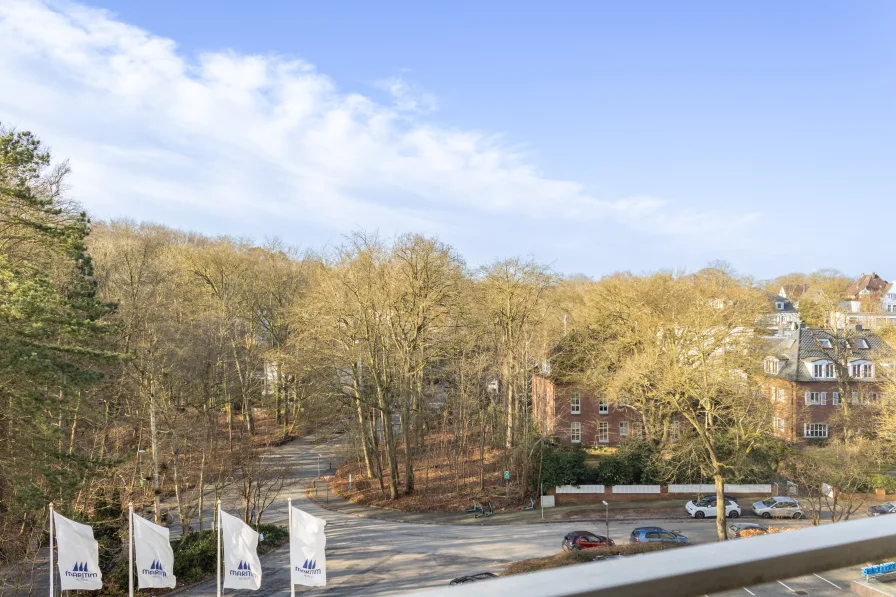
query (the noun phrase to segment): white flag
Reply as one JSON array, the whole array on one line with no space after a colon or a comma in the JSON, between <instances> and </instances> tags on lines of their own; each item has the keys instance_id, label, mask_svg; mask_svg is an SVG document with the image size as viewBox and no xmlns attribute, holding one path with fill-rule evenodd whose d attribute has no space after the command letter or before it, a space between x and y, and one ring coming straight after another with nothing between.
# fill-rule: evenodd
<instances>
[{"instance_id":1,"label":"white flag","mask_svg":"<svg viewBox=\"0 0 896 597\"><path fill-rule=\"evenodd\" d=\"M260 588L262 573L260 561L257 554L257 547L259 538L258 533L239 519L220 510L222 530L222 538L224 557L224 588L256 590Z\"/></svg>"},{"instance_id":2,"label":"white flag","mask_svg":"<svg viewBox=\"0 0 896 597\"><path fill-rule=\"evenodd\" d=\"M176 578L173 573L174 559L173 550L169 541L169 529L155 524L140 516L134 515L133 522L135 549L135 560L138 577L138 589L159 588L174 588L176 584Z\"/></svg>"},{"instance_id":3,"label":"white flag","mask_svg":"<svg viewBox=\"0 0 896 597\"><path fill-rule=\"evenodd\" d=\"M54 521L56 541L58 548L58 566L61 590L98 590L102 588L102 576L99 565L98 544L94 537L92 527L67 519L54 511Z\"/></svg>"},{"instance_id":4,"label":"white flag","mask_svg":"<svg viewBox=\"0 0 896 597\"><path fill-rule=\"evenodd\" d=\"M326 559L325 552L326 540L324 528L326 524L325 520L313 516L293 507L290 526L290 557L292 580L293 584L308 586L326 586Z\"/></svg>"}]
</instances>

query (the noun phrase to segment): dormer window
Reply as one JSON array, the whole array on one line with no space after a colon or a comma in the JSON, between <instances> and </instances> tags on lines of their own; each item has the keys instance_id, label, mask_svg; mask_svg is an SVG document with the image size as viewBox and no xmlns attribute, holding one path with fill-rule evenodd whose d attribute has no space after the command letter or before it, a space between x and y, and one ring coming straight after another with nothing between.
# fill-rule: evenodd
<instances>
[{"instance_id":1,"label":"dormer window","mask_svg":"<svg viewBox=\"0 0 896 597\"><path fill-rule=\"evenodd\" d=\"M818 362L813 365L813 377L818 378L835 378L835 369L833 363L823 362Z\"/></svg>"},{"instance_id":2,"label":"dormer window","mask_svg":"<svg viewBox=\"0 0 896 597\"><path fill-rule=\"evenodd\" d=\"M784 302L781 302L779 301L775 303L776 309L779 311L783 310L785 306Z\"/></svg>"},{"instance_id":3,"label":"dormer window","mask_svg":"<svg viewBox=\"0 0 896 597\"><path fill-rule=\"evenodd\" d=\"M861 349L870 349L870 345L866 339L864 338L860 338L856 339L856 346Z\"/></svg>"},{"instance_id":4,"label":"dormer window","mask_svg":"<svg viewBox=\"0 0 896 597\"><path fill-rule=\"evenodd\" d=\"M779 371L779 360L774 357L767 357L764 361L764 371L768 374L773 375L777 375Z\"/></svg>"},{"instance_id":5,"label":"dormer window","mask_svg":"<svg viewBox=\"0 0 896 597\"><path fill-rule=\"evenodd\" d=\"M829 349L833 348L833 346L831 340L826 338L817 338L816 340L820 347L824 349Z\"/></svg>"},{"instance_id":6,"label":"dormer window","mask_svg":"<svg viewBox=\"0 0 896 597\"><path fill-rule=\"evenodd\" d=\"M874 378L874 367L872 363L854 363L850 365L850 376L854 378Z\"/></svg>"}]
</instances>

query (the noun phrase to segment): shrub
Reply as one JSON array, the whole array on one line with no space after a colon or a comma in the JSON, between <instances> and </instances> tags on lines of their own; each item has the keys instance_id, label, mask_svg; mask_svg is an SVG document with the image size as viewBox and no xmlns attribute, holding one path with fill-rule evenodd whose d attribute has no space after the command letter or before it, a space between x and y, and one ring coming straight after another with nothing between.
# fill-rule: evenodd
<instances>
[{"instance_id":1,"label":"shrub","mask_svg":"<svg viewBox=\"0 0 896 597\"><path fill-rule=\"evenodd\" d=\"M896 479L887 475L875 474L870 477L869 484L872 489L883 489L889 494L896 493Z\"/></svg>"},{"instance_id":2,"label":"shrub","mask_svg":"<svg viewBox=\"0 0 896 597\"><path fill-rule=\"evenodd\" d=\"M628 556L681 547L686 545L677 543L641 543L637 544L627 544L566 552L561 552L553 556L524 560L511 564L500 576L505 576L573 565L590 562L596 557L604 555L617 555Z\"/></svg>"},{"instance_id":3,"label":"shrub","mask_svg":"<svg viewBox=\"0 0 896 597\"><path fill-rule=\"evenodd\" d=\"M557 448L553 449L545 448L543 455L541 478L545 488L567 485L577 485L583 482L586 470L585 461L585 452L580 448Z\"/></svg>"}]
</instances>

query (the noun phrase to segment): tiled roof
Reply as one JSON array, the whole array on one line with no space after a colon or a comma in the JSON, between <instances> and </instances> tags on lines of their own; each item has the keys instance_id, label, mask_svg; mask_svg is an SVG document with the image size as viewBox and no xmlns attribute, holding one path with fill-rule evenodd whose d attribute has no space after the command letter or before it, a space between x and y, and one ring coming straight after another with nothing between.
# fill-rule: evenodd
<instances>
[{"instance_id":1,"label":"tiled roof","mask_svg":"<svg viewBox=\"0 0 896 597\"><path fill-rule=\"evenodd\" d=\"M770 344L768 355L777 357L780 361L778 375L772 376L793 381L816 381L801 364L808 360L826 359L835 360L836 348L825 349L819 344L818 339L827 339L833 344L843 341L825 330L810 328L802 328L781 340ZM893 357L893 352L881 338L869 331L857 331L849 334L850 350L850 360L878 360L883 357ZM868 341L869 349L862 348L856 343L860 338Z\"/></svg>"},{"instance_id":2,"label":"tiled roof","mask_svg":"<svg viewBox=\"0 0 896 597\"><path fill-rule=\"evenodd\" d=\"M864 274L845 291L846 296L851 299L858 298L861 292L865 290L872 294L880 294L885 293L893 286L875 273L873 272L870 274Z\"/></svg>"},{"instance_id":3,"label":"tiled roof","mask_svg":"<svg viewBox=\"0 0 896 597\"><path fill-rule=\"evenodd\" d=\"M791 300L785 297L771 293L767 293L769 297L773 304L774 310L777 313L797 313L798 311L794 306ZM774 303L778 303L779 302L784 302L784 308L780 310L774 307Z\"/></svg>"}]
</instances>

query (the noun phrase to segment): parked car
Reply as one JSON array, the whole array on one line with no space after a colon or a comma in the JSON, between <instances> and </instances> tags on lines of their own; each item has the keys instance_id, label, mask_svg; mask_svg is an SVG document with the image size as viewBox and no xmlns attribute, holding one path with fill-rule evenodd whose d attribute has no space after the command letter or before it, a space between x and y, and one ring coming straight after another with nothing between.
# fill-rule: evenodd
<instances>
[{"instance_id":1,"label":"parked car","mask_svg":"<svg viewBox=\"0 0 896 597\"><path fill-rule=\"evenodd\" d=\"M696 497L692 500L696 503L703 502L710 502L714 504L717 498L713 493L712 495L705 495L701 497L697 498ZM724 498L734 503L738 503L737 498L729 495L724 495Z\"/></svg>"},{"instance_id":2,"label":"parked car","mask_svg":"<svg viewBox=\"0 0 896 597\"><path fill-rule=\"evenodd\" d=\"M452 580L449 584L454 585L464 584L483 581L484 580L489 580L498 576L490 572L482 572L471 575L459 577Z\"/></svg>"},{"instance_id":3,"label":"parked car","mask_svg":"<svg viewBox=\"0 0 896 597\"><path fill-rule=\"evenodd\" d=\"M630 536L630 543L658 542L681 543L689 543L689 539L677 531L668 531L660 527L640 527L634 529Z\"/></svg>"},{"instance_id":4,"label":"parked car","mask_svg":"<svg viewBox=\"0 0 896 597\"><path fill-rule=\"evenodd\" d=\"M685 505L686 511L693 517L699 519L710 517L715 517L717 514L717 504L714 496L710 499L704 499L698 502L690 501ZM729 518L738 518L741 513L741 507L734 501L725 499L725 515Z\"/></svg>"},{"instance_id":5,"label":"parked car","mask_svg":"<svg viewBox=\"0 0 896 597\"><path fill-rule=\"evenodd\" d=\"M896 502L887 502L887 503L880 505L873 506L869 507L867 512L869 516L875 516L887 514L891 514L896 513Z\"/></svg>"},{"instance_id":6,"label":"parked car","mask_svg":"<svg viewBox=\"0 0 896 597\"><path fill-rule=\"evenodd\" d=\"M729 525L728 529L732 538L740 538L743 531L754 531L758 534L764 534L768 533L768 528L762 525L755 523L749 523L740 522Z\"/></svg>"},{"instance_id":7,"label":"parked car","mask_svg":"<svg viewBox=\"0 0 896 597\"><path fill-rule=\"evenodd\" d=\"M789 518L798 519L803 517L803 511L798 501L790 497L779 496L756 502L752 506L752 510L756 515L766 519L775 518Z\"/></svg>"},{"instance_id":8,"label":"parked car","mask_svg":"<svg viewBox=\"0 0 896 597\"><path fill-rule=\"evenodd\" d=\"M604 536L587 531L574 531L567 534L564 538L562 544L562 549L565 551L615 545L614 541Z\"/></svg>"}]
</instances>

